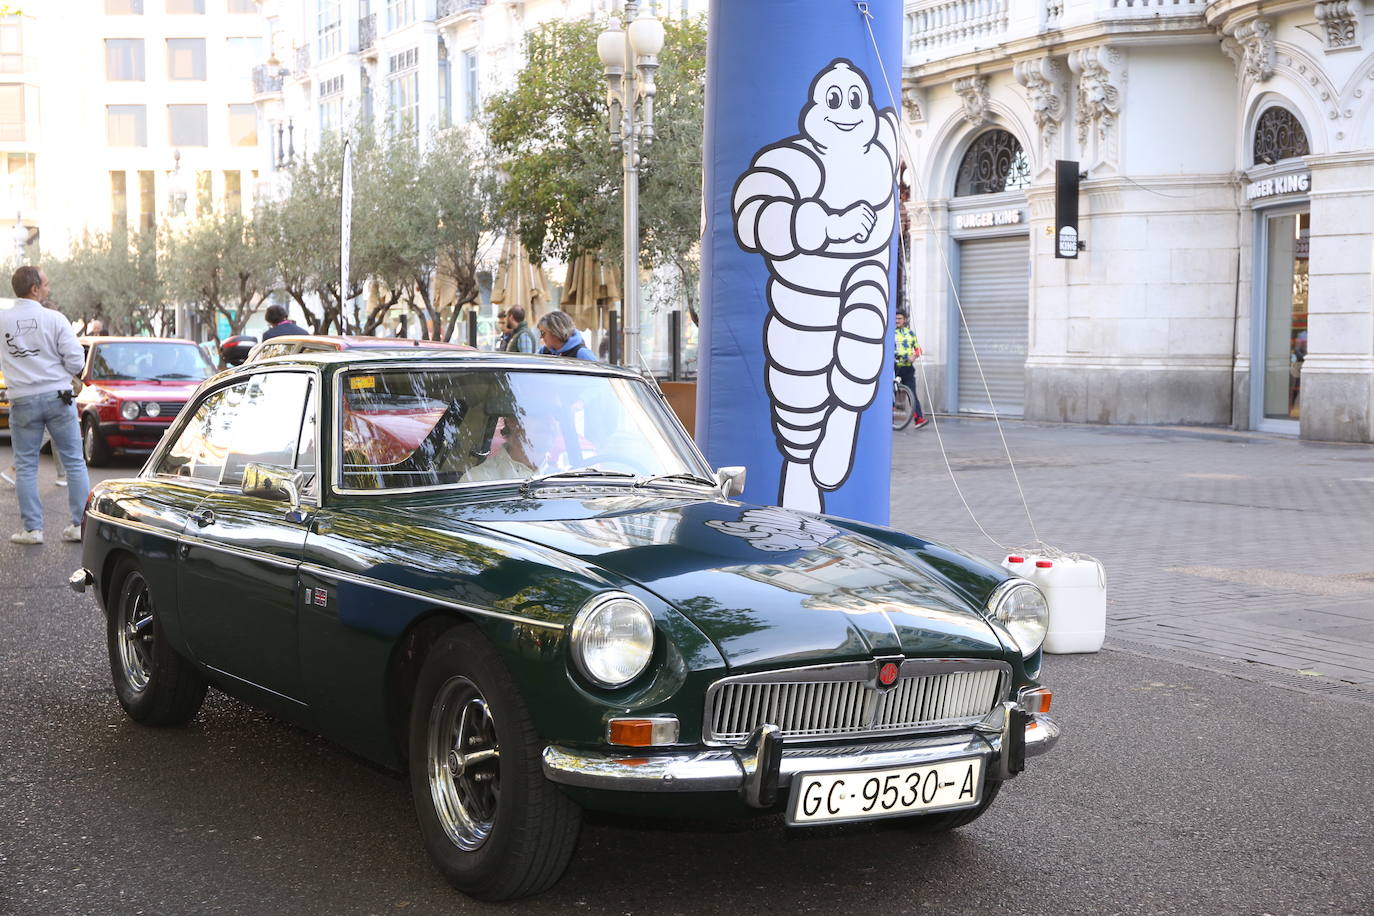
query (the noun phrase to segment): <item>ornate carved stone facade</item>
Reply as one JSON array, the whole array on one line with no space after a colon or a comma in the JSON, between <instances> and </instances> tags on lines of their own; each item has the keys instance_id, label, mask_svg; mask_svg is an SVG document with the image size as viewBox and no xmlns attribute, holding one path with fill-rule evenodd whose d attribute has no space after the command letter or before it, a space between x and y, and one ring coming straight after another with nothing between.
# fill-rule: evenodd
<instances>
[{"instance_id":1,"label":"ornate carved stone facade","mask_svg":"<svg viewBox=\"0 0 1374 916\"><path fill-rule=\"evenodd\" d=\"M1103 45L1075 50L1069 56L1069 66L1077 77L1077 132L1079 145L1084 155L1085 164L1090 168L1106 165L1115 166L1119 157L1119 117L1122 105L1122 88L1125 78L1124 53L1111 46Z\"/></svg>"},{"instance_id":2,"label":"ornate carved stone facade","mask_svg":"<svg viewBox=\"0 0 1374 916\"><path fill-rule=\"evenodd\" d=\"M1272 22L1265 18L1259 17L1237 26L1231 34L1231 40L1223 43L1223 48L1238 64L1243 74L1253 81L1264 82L1274 75L1276 54Z\"/></svg>"},{"instance_id":3,"label":"ornate carved stone facade","mask_svg":"<svg viewBox=\"0 0 1374 916\"><path fill-rule=\"evenodd\" d=\"M1014 74L1018 82L1025 87L1035 123L1039 134L1042 151L1042 167L1048 168L1058 148L1058 137L1065 113L1065 104L1063 82L1063 69L1056 59L1049 56L1017 62L1014 67Z\"/></svg>"},{"instance_id":4,"label":"ornate carved stone facade","mask_svg":"<svg viewBox=\"0 0 1374 916\"><path fill-rule=\"evenodd\" d=\"M1316 3L1315 14L1318 23L1323 27L1326 50L1337 50L1358 47L1360 43L1360 32L1363 16L1363 10L1361 0L1329 0Z\"/></svg>"},{"instance_id":5,"label":"ornate carved stone facade","mask_svg":"<svg viewBox=\"0 0 1374 916\"><path fill-rule=\"evenodd\" d=\"M989 99L988 78L984 76L974 76L954 80L953 89L961 100L965 119L973 126L979 126L987 121Z\"/></svg>"}]
</instances>

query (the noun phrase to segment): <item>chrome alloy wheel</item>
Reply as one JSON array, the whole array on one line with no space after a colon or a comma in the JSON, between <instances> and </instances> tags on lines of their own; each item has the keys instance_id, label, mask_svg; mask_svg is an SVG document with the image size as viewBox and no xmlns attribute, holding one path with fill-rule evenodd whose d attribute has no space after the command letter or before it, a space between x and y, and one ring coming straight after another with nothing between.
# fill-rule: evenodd
<instances>
[{"instance_id":1,"label":"chrome alloy wheel","mask_svg":"<svg viewBox=\"0 0 1374 916\"><path fill-rule=\"evenodd\" d=\"M437 693L429 715L427 766L430 790L435 812L449 839L462 851L473 851L482 846L493 830L499 799L499 772L500 750L490 709L478 686L467 677L456 676L449 679Z\"/></svg>"},{"instance_id":2,"label":"chrome alloy wheel","mask_svg":"<svg viewBox=\"0 0 1374 916\"><path fill-rule=\"evenodd\" d=\"M117 612L119 652L120 663L129 687L137 694L147 689L151 675L154 642L153 611L147 583L139 573L133 573L126 578L122 587Z\"/></svg>"}]
</instances>

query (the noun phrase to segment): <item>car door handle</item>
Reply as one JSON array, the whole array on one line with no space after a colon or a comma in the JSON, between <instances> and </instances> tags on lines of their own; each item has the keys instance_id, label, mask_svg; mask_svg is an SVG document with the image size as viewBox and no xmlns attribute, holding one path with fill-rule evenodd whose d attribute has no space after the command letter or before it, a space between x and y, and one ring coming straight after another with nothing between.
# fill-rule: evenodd
<instances>
[{"instance_id":1,"label":"car door handle","mask_svg":"<svg viewBox=\"0 0 1374 916\"><path fill-rule=\"evenodd\" d=\"M185 559L189 557L191 549L190 545L186 543L181 543L178 551L181 558Z\"/></svg>"},{"instance_id":2,"label":"car door handle","mask_svg":"<svg viewBox=\"0 0 1374 916\"><path fill-rule=\"evenodd\" d=\"M206 527L214 523L215 517L213 511L209 509L203 509L193 513L188 517L201 528Z\"/></svg>"}]
</instances>

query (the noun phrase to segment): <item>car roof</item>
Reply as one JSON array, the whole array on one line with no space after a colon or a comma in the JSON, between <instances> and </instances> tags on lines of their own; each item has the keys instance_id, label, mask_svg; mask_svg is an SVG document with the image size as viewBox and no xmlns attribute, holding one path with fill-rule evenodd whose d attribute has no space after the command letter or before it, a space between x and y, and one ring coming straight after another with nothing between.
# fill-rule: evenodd
<instances>
[{"instance_id":1,"label":"car roof","mask_svg":"<svg viewBox=\"0 0 1374 916\"><path fill-rule=\"evenodd\" d=\"M475 349L465 344L400 337L385 337L354 335L280 335L260 342L264 344L324 343L338 349L411 348L469 350Z\"/></svg>"},{"instance_id":2,"label":"car roof","mask_svg":"<svg viewBox=\"0 0 1374 916\"><path fill-rule=\"evenodd\" d=\"M223 371L218 377L250 373L264 367L288 365L306 365L319 367L327 371L372 366L453 368L466 366L511 367L541 371L586 371L592 374L608 374L634 378L641 375L636 370L601 362L574 359L563 356L447 348L418 352L413 347L384 349L376 348L310 351L287 354L245 364Z\"/></svg>"},{"instance_id":3,"label":"car roof","mask_svg":"<svg viewBox=\"0 0 1374 916\"><path fill-rule=\"evenodd\" d=\"M163 344L164 343L189 344L195 346L196 342L188 339L139 336L78 336L78 342L84 346L100 343L119 342L134 342Z\"/></svg>"}]
</instances>

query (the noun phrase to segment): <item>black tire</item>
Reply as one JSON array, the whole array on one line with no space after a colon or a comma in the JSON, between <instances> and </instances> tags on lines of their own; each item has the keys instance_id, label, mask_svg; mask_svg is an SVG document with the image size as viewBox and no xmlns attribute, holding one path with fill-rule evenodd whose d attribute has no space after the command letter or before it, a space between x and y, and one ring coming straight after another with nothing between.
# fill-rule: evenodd
<instances>
[{"instance_id":1,"label":"black tire","mask_svg":"<svg viewBox=\"0 0 1374 916\"><path fill-rule=\"evenodd\" d=\"M108 465L111 455L109 447L99 429L98 425L94 419L88 416L82 419L82 432L83 452L86 463L90 466L101 467Z\"/></svg>"},{"instance_id":2,"label":"black tire","mask_svg":"<svg viewBox=\"0 0 1374 916\"><path fill-rule=\"evenodd\" d=\"M912 421L915 407L913 394L904 384L898 383L894 385L892 426L895 432L907 427Z\"/></svg>"},{"instance_id":3,"label":"black tire","mask_svg":"<svg viewBox=\"0 0 1374 916\"><path fill-rule=\"evenodd\" d=\"M994 802L1002 785L1001 781L987 780L984 785L983 798L976 807L943 813L926 815L899 819L892 822L901 828L927 834L943 833L969 824L984 814Z\"/></svg>"},{"instance_id":4,"label":"black tire","mask_svg":"<svg viewBox=\"0 0 1374 916\"><path fill-rule=\"evenodd\" d=\"M107 642L115 691L120 704L131 718L143 724L155 726L183 725L196 715L204 700L207 684L190 662L178 655L168 643L146 579L134 561L125 558L115 569L108 603Z\"/></svg>"},{"instance_id":5,"label":"black tire","mask_svg":"<svg viewBox=\"0 0 1374 916\"><path fill-rule=\"evenodd\" d=\"M440 636L424 661L416 684L409 724L409 770L413 798L424 842L436 866L452 885L478 900L501 901L539 893L558 881L572 857L580 827L580 808L542 775L542 746L514 680L489 643L475 627L463 624Z\"/></svg>"}]
</instances>

